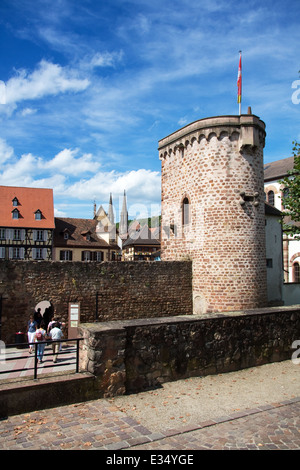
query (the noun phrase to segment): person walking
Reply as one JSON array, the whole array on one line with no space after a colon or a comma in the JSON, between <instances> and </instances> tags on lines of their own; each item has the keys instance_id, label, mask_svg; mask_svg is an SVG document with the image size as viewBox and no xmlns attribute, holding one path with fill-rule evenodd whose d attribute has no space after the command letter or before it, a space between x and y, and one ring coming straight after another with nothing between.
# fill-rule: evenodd
<instances>
[{"instance_id":1,"label":"person walking","mask_svg":"<svg viewBox=\"0 0 300 470\"><path fill-rule=\"evenodd\" d=\"M37 327L39 328L41 323L43 319L43 317L41 313L41 308L38 308L34 315L34 319L37 323Z\"/></svg>"},{"instance_id":2,"label":"person walking","mask_svg":"<svg viewBox=\"0 0 300 470\"><path fill-rule=\"evenodd\" d=\"M27 334L28 338L28 343L32 343L34 342L34 338L37 327L37 323L34 319L34 315L30 315L30 318L28 322ZM32 344L29 344L29 353L32 353Z\"/></svg>"},{"instance_id":3,"label":"person walking","mask_svg":"<svg viewBox=\"0 0 300 470\"><path fill-rule=\"evenodd\" d=\"M46 340L46 334L45 325L43 321L42 321L40 326L36 331L34 337L34 341L38 344L36 345L37 349L37 357L40 363L44 362L43 361L43 357L44 351L46 344L44 341Z\"/></svg>"},{"instance_id":4,"label":"person walking","mask_svg":"<svg viewBox=\"0 0 300 470\"><path fill-rule=\"evenodd\" d=\"M53 362L55 363L57 362L57 358L59 351L60 347L60 343L59 342L55 342L55 340L60 340L63 338L63 334L60 328L59 329L59 324L57 321L53 326L49 334L49 335L52 340Z\"/></svg>"}]
</instances>

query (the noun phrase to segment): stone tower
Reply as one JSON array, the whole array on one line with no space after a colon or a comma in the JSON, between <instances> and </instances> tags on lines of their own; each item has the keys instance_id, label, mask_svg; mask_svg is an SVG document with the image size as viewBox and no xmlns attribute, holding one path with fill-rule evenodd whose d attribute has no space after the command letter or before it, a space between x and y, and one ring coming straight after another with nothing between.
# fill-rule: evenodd
<instances>
[{"instance_id":1,"label":"stone tower","mask_svg":"<svg viewBox=\"0 0 300 470\"><path fill-rule=\"evenodd\" d=\"M188 125L159 141L159 155L162 167L162 223L161 256L162 260L193 260L193 285L194 313L198 314L211 312L232 311L256 308L265 306L267 301L265 244L264 184L263 151L265 139L265 124L249 110L249 114L238 116L221 116L199 120Z\"/></svg>"}]
</instances>

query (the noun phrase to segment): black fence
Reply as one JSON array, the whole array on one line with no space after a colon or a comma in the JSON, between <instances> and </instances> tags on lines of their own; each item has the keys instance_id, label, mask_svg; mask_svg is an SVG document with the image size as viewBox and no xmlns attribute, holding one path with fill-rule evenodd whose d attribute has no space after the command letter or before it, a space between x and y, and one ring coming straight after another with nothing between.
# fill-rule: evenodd
<instances>
[{"instance_id":1,"label":"black fence","mask_svg":"<svg viewBox=\"0 0 300 470\"><path fill-rule=\"evenodd\" d=\"M30 343L23 343L11 344L5 345L5 351L11 348L23 349L31 347L33 351L34 363L34 367L25 367L18 369L12 369L0 370L0 374L8 374L11 372L20 372L28 370L33 370L33 378L37 380L38 368L38 350L37 345L40 344L50 345L54 343L74 343L75 367L75 372L78 373L79 371L79 342L84 338L73 338L75 339L54 340L56 341L49 340ZM8 358L5 353L5 363L12 361L24 360L25 356L24 355L14 355ZM72 363L61 362L57 362L50 365L43 364L43 369L46 369L48 367L58 367L70 365ZM66 354L70 355L70 350L65 351L63 349L58 352L59 357ZM49 356L53 356L53 351L49 352L44 352L43 357Z\"/></svg>"}]
</instances>

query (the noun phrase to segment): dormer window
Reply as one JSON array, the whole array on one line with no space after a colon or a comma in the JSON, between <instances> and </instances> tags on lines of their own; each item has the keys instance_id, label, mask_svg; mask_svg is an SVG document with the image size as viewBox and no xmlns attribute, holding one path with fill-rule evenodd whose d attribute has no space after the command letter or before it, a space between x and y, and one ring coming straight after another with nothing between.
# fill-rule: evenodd
<instances>
[{"instance_id":1,"label":"dormer window","mask_svg":"<svg viewBox=\"0 0 300 470\"><path fill-rule=\"evenodd\" d=\"M42 218L42 213L39 209L34 213L35 215L35 220L41 220Z\"/></svg>"},{"instance_id":2,"label":"dormer window","mask_svg":"<svg viewBox=\"0 0 300 470\"><path fill-rule=\"evenodd\" d=\"M91 239L91 233L88 229L88 231L85 231L81 232L81 234L85 239L86 241L90 241Z\"/></svg>"},{"instance_id":3,"label":"dormer window","mask_svg":"<svg viewBox=\"0 0 300 470\"><path fill-rule=\"evenodd\" d=\"M12 212L12 218L15 219L19 219L19 216L20 214L18 209L14 209Z\"/></svg>"},{"instance_id":4,"label":"dormer window","mask_svg":"<svg viewBox=\"0 0 300 470\"><path fill-rule=\"evenodd\" d=\"M19 205L19 202L16 196L12 201L13 206L15 207Z\"/></svg>"},{"instance_id":5,"label":"dormer window","mask_svg":"<svg viewBox=\"0 0 300 470\"><path fill-rule=\"evenodd\" d=\"M67 228L65 228L61 233L62 236L63 234L64 240L67 240L71 238L71 234L69 229Z\"/></svg>"}]
</instances>

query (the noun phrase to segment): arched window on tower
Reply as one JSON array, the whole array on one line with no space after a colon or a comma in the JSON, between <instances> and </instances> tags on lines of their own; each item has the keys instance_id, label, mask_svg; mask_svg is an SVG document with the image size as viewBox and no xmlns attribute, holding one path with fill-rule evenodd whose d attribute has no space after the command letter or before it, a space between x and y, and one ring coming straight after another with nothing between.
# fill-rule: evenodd
<instances>
[{"instance_id":1,"label":"arched window on tower","mask_svg":"<svg viewBox=\"0 0 300 470\"><path fill-rule=\"evenodd\" d=\"M275 201L274 194L274 190L273 192L272 190L268 192L268 203L273 206L274 206Z\"/></svg>"},{"instance_id":2,"label":"arched window on tower","mask_svg":"<svg viewBox=\"0 0 300 470\"><path fill-rule=\"evenodd\" d=\"M299 283L300 281L300 267L299 262L295 262L294 264L293 262L293 282L295 282Z\"/></svg>"},{"instance_id":3,"label":"arched window on tower","mask_svg":"<svg viewBox=\"0 0 300 470\"><path fill-rule=\"evenodd\" d=\"M186 196L183 200L182 205L182 225L185 226L189 224L190 222L190 205L189 200Z\"/></svg>"}]
</instances>

